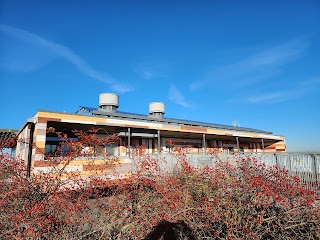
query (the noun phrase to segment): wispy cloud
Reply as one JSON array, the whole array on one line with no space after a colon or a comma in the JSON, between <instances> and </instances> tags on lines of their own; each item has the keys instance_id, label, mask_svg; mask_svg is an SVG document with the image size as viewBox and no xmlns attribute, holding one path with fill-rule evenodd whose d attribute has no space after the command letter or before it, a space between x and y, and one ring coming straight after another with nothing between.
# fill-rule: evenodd
<instances>
[{"instance_id":1,"label":"wispy cloud","mask_svg":"<svg viewBox=\"0 0 320 240\"><path fill-rule=\"evenodd\" d=\"M309 47L309 42L303 38L295 39L275 46L257 49L254 53L244 56L237 61L233 62L230 60L228 64L217 66L207 72L202 79L192 82L189 86L191 90L198 90L205 87L216 86L224 87L222 86L233 87L240 87L251 84L251 83L264 81L273 77L284 71L282 67L287 64L301 57ZM235 52L233 58L239 57ZM227 85L221 83L228 83Z\"/></svg>"},{"instance_id":2,"label":"wispy cloud","mask_svg":"<svg viewBox=\"0 0 320 240\"><path fill-rule=\"evenodd\" d=\"M155 74L152 70L142 69L134 71L141 77L141 78L149 80L150 79L154 78Z\"/></svg>"},{"instance_id":3,"label":"wispy cloud","mask_svg":"<svg viewBox=\"0 0 320 240\"><path fill-rule=\"evenodd\" d=\"M61 44L51 41L40 36L25 30L2 24L0 24L0 31L7 35L23 42L43 48L44 50L53 54L57 57L59 57L73 64L79 71L88 76L92 78L106 83L111 85L111 88L113 88L120 92L126 92L131 90L131 88L127 86L123 85L118 85L115 79L114 79L108 74L104 72L101 72L95 69L91 66L83 59L69 48Z\"/></svg>"},{"instance_id":4,"label":"wispy cloud","mask_svg":"<svg viewBox=\"0 0 320 240\"><path fill-rule=\"evenodd\" d=\"M169 91L169 99L175 103L184 107L187 108L191 107L190 103L187 102L187 101L181 92L179 91L175 85L171 85Z\"/></svg>"},{"instance_id":5,"label":"wispy cloud","mask_svg":"<svg viewBox=\"0 0 320 240\"><path fill-rule=\"evenodd\" d=\"M265 66L269 67L280 66L287 63L288 62L295 60L300 57L309 46L309 42L304 39L294 39L292 40L287 42L283 44L268 48L253 56L248 59L248 64L254 66Z\"/></svg>"},{"instance_id":6,"label":"wispy cloud","mask_svg":"<svg viewBox=\"0 0 320 240\"><path fill-rule=\"evenodd\" d=\"M133 87L123 84L118 83L114 83L112 84L111 85L111 89L116 92L120 93L124 93L133 91L134 89Z\"/></svg>"},{"instance_id":7,"label":"wispy cloud","mask_svg":"<svg viewBox=\"0 0 320 240\"><path fill-rule=\"evenodd\" d=\"M135 64L134 63L133 70L140 78L147 80L159 78L163 77L166 70L168 64L163 64L151 62L150 64L150 62L144 63L146 62L143 62Z\"/></svg>"},{"instance_id":8,"label":"wispy cloud","mask_svg":"<svg viewBox=\"0 0 320 240\"><path fill-rule=\"evenodd\" d=\"M248 102L252 103L267 102L272 102L272 103L276 102L280 102L285 100L293 94L293 92L291 91L279 91L277 92L270 92L264 93L254 96L252 96L248 98Z\"/></svg>"},{"instance_id":9,"label":"wispy cloud","mask_svg":"<svg viewBox=\"0 0 320 240\"><path fill-rule=\"evenodd\" d=\"M275 91L263 92L259 94L253 95L255 96L251 96L246 100L250 103L275 103L282 102L297 98L311 93L317 89L319 89L320 82L320 78L316 78L314 79L300 82L294 86L285 90L279 91Z\"/></svg>"}]
</instances>

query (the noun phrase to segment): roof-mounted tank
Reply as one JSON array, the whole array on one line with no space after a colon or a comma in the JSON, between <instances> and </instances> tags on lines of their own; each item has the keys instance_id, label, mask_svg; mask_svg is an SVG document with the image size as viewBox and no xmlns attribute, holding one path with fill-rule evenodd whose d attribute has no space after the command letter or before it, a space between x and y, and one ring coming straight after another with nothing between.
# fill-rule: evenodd
<instances>
[{"instance_id":1,"label":"roof-mounted tank","mask_svg":"<svg viewBox=\"0 0 320 240\"><path fill-rule=\"evenodd\" d=\"M165 112L164 103L162 102L152 102L150 103L149 104L149 112L150 116L157 118L163 118Z\"/></svg>"},{"instance_id":2,"label":"roof-mounted tank","mask_svg":"<svg viewBox=\"0 0 320 240\"><path fill-rule=\"evenodd\" d=\"M111 93L101 93L99 96L99 107L104 110L110 112L116 112L119 105L119 97L117 94Z\"/></svg>"}]
</instances>

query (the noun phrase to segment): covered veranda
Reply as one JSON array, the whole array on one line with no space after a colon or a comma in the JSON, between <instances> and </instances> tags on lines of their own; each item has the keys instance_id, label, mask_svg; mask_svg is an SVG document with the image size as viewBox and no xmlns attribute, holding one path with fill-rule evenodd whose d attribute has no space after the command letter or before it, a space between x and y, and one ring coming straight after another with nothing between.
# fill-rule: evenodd
<instances>
[{"instance_id":1,"label":"covered veranda","mask_svg":"<svg viewBox=\"0 0 320 240\"><path fill-rule=\"evenodd\" d=\"M215 151L224 152L264 152L265 148L281 140L277 140L264 138L255 138L239 136L230 136L204 133L198 132L200 133L153 129L133 126L132 127L122 126L98 125L48 121L47 128L51 128L55 129L55 132L48 132L46 136L46 149L49 149L49 144L57 144L59 141L56 132L64 132L71 138L76 139L77 137L73 131L74 130L81 130L85 132L90 133L92 129L95 129L94 133L98 136L102 138L112 134L117 134L119 138L118 142L109 146L107 150L111 154L117 156L125 156L130 157L134 154L134 149L141 148L143 149L137 154L148 154L166 152L170 152L170 148L175 147L188 147L193 150L193 153L209 154ZM171 146L167 144L170 139Z\"/></svg>"}]
</instances>

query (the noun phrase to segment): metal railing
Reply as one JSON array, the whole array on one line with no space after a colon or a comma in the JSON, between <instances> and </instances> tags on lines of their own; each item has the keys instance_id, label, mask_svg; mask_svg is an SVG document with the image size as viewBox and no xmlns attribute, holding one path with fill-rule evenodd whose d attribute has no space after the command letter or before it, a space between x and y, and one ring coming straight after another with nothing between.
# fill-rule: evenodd
<instances>
[{"instance_id":1,"label":"metal railing","mask_svg":"<svg viewBox=\"0 0 320 240\"><path fill-rule=\"evenodd\" d=\"M265 164L266 167L270 167L276 165L286 169L291 176L298 176L307 189L320 193L320 154L312 154L304 153L306 154L286 153L241 153L237 154L219 153L214 154L187 154L186 157L187 160L191 165L196 167L205 165L214 166L215 162L223 161L227 161L234 162L236 165L236 160L243 158L252 158L256 159L260 163ZM164 172L172 170L177 165L178 159L173 154L166 153L154 154L153 153L152 158L156 158L160 167ZM134 170L134 165L135 159L133 159L133 172Z\"/></svg>"}]
</instances>

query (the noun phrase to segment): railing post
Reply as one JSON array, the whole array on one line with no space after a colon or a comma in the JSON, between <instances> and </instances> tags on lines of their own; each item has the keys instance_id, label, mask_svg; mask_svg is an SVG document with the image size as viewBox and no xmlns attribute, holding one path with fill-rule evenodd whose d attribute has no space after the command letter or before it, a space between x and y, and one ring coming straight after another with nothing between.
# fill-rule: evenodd
<instances>
[{"instance_id":1,"label":"railing post","mask_svg":"<svg viewBox=\"0 0 320 240\"><path fill-rule=\"evenodd\" d=\"M287 154L287 158L286 163L288 163L288 170L290 175L293 175L292 166L292 159L289 154L288 156Z\"/></svg>"},{"instance_id":2,"label":"railing post","mask_svg":"<svg viewBox=\"0 0 320 240\"><path fill-rule=\"evenodd\" d=\"M320 185L320 182L318 178L317 167L317 163L316 159L317 161L315 154L312 154L311 157L313 157L314 172L315 176L316 184L318 186ZM316 191L318 191L318 187L317 187Z\"/></svg>"}]
</instances>

